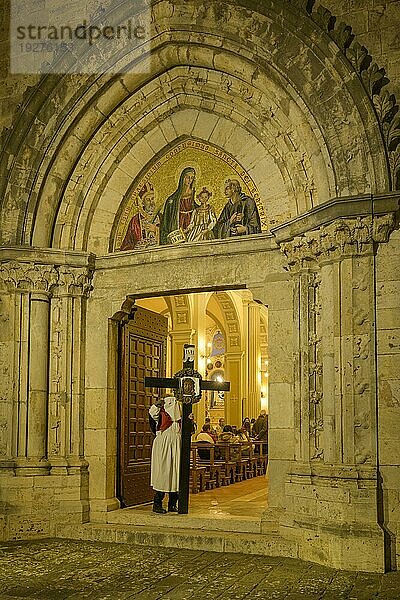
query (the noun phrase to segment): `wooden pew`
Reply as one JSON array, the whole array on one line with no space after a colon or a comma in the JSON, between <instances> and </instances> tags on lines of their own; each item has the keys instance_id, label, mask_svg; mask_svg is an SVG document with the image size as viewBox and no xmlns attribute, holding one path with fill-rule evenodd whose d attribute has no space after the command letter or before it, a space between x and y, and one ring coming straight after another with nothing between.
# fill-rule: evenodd
<instances>
[{"instance_id":1,"label":"wooden pew","mask_svg":"<svg viewBox=\"0 0 400 600\"><path fill-rule=\"evenodd\" d=\"M207 487L206 484L208 477L207 471L206 467L199 464L197 452L197 448L192 445L191 447L190 466L190 489L191 493L195 494L206 490Z\"/></svg>"},{"instance_id":2,"label":"wooden pew","mask_svg":"<svg viewBox=\"0 0 400 600\"><path fill-rule=\"evenodd\" d=\"M253 443L255 446L254 455L257 459L257 474L258 476L266 474L268 461L268 445L267 441L262 441L254 440Z\"/></svg>"},{"instance_id":3,"label":"wooden pew","mask_svg":"<svg viewBox=\"0 0 400 600\"><path fill-rule=\"evenodd\" d=\"M232 453L231 445L227 442L217 442L216 447L219 457L217 460L223 465L225 476L225 486L235 482L236 466L236 461L232 457L231 453Z\"/></svg>"},{"instance_id":4,"label":"wooden pew","mask_svg":"<svg viewBox=\"0 0 400 600\"><path fill-rule=\"evenodd\" d=\"M206 442L192 442L192 448L197 452L195 452L197 459L196 464L205 467L209 477L206 480L206 488L211 489L225 484L225 468L221 461L216 460L215 455L216 448L214 444L209 444Z\"/></svg>"}]
</instances>

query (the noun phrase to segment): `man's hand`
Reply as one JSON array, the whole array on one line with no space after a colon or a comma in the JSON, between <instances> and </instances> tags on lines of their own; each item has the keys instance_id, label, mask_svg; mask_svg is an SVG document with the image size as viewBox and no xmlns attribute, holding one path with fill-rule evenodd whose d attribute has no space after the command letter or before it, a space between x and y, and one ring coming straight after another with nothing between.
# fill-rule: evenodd
<instances>
[{"instance_id":1,"label":"man's hand","mask_svg":"<svg viewBox=\"0 0 400 600\"><path fill-rule=\"evenodd\" d=\"M232 225L236 225L242 221L243 219L243 213L240 213L237 212L233 213L229 220L229 223Z\"/></svg>"}]
</instances>

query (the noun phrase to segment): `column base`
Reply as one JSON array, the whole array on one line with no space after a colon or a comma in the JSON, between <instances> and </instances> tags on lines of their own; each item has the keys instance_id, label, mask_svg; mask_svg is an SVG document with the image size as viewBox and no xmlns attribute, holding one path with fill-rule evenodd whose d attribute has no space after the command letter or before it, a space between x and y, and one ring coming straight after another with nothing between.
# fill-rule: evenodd
<instances>
[{"instance_id":1,"label":"column base","mask_svg":"<svg viewBox=\"0 0 400 600\"><path fill-rule=\"evenodd\" d=\"M15 460L11 459L3 459L5 460L0 460L0 474L7 474L11 476L15 476Z\"/></svg>"},{"instance_id":2,"label":"column base","mask_svg":"<svg viewBox=\"0 0 400 600\"><path fill-rule=\"evenodd\" d=\"M50 457L50 469L51 475L77 475L85 473L88 471L88 463L85 459L81 458L75 458L65 457Z\"/></svg>"},{"instance_id":3,"label":"column base","mask_svg":"<svg viewBox=\"0 0 400 600\"><path fill-rule=\"evenodd\" d=\"M14 470L16 476L45 476L50 474L50 463L45 459L31 458L27 458L17 458L15 464Z\"/></svg>"},{"instance_id":4,"label":"column base","mask_svg":"<svg viewBox=\"0 0 400 600\"><path fill-rule=\"evenodd\" d=\"M83 458L79 457L70 457L66 460L68 460L68 474L71 475L80 474L84 474L88 472L89 463Z\"/></svg>"},{"instance_id":5,"label":"column base","mask_svg":"<svg viewBox=\"0 0 400 600\"><path fill-rule=\"evenodd\" d=\"M90 522L107 522L107 513L116 510L120 509L120 502L116 497L102 500L96 499L90 501Z\"/></svg>"},{"instance_id":6,"label":"column base","mask_svg":"<svg viewBox=\"0 0 400 600\"><path fill-rule=\"evenodd\" d=\"M68 473L68 463L66 458L64 457L49 457L50 465L50 474L53 475L67 475Z\"/></svg>"}]
</instances>

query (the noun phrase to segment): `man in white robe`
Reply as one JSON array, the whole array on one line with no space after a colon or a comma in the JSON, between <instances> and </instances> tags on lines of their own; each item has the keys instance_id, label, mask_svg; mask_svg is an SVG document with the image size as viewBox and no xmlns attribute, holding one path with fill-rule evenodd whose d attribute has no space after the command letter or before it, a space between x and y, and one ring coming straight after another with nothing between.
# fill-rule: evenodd
<instances>
[{"instance_id":1,"label":"man in white robe","mask_svg":"<svg viewBox=\"0 0 400 600\"><path fill-rule=\"evenodd\" d=\"M181 446L181 406L175 397L170 396L151 406L148 412L156 425L156 436L153 442L151 458L151 485L155 491L153 505L153 511L164 515L167 511L163 508L162 503L165 493L169 492L168 503L168 512L178 512L177 505L179 486L179 481Z\"/></svg>"}]
</instances>

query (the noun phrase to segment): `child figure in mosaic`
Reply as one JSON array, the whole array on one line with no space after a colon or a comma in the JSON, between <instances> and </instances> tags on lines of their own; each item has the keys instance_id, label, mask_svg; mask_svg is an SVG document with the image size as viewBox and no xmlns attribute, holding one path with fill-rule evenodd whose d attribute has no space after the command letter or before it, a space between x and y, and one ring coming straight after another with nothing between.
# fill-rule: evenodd
<instances>
[{"instance_id":1,"label":"child figure in mosaic","mask_svg":"<svg viewBox=\"0 0 400 600\"><path fill-rule=\"evenodd\" d=\"M194 208L191 220L186 233L187 241L196 241L209 240L214 238L212 230L216 223L217 219L213 207L208 203L213 193L205 187L197 194L196 199L198 203Z\"/></svg>"}]
</instances>

